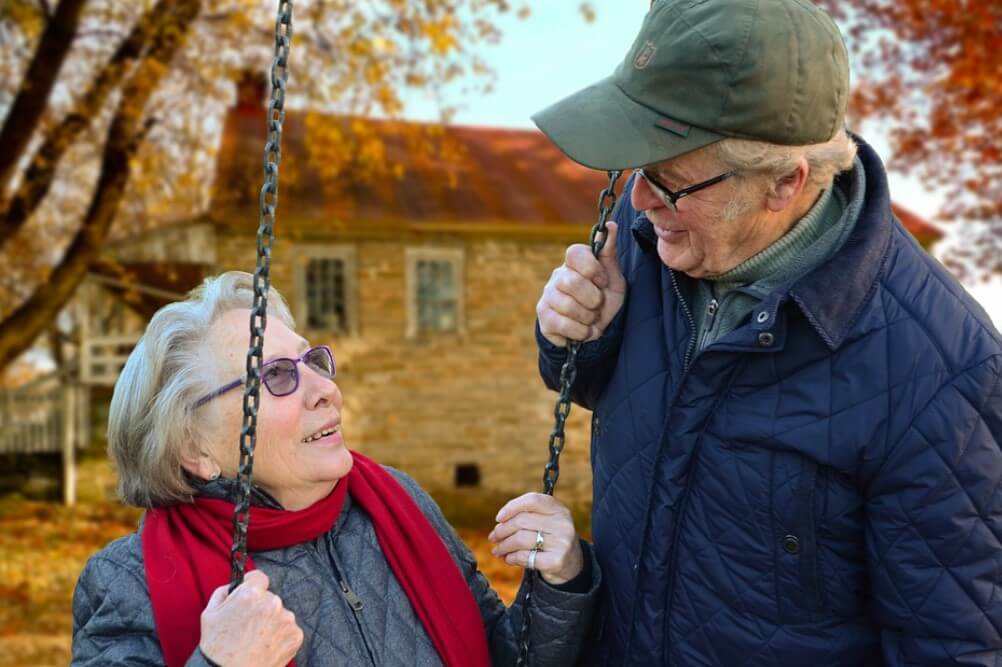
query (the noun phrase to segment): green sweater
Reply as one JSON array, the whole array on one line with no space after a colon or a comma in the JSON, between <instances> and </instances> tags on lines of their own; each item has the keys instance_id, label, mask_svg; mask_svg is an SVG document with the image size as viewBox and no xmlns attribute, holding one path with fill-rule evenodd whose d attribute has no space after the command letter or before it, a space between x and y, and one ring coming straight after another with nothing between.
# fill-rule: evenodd
<instances>
[{"instance_id":1,"label":"green sweater","mask_svg":"<svg viewBox=\"0 0 1002 667\"><path fill-rule=\"evenodd\" d=\"M794 281L822 264L837 252L851 233L858 216L864 194L862 167L858 160L853 169L855 197L851 203L840 188L834 187L824 191L807 214L782 237L765 249L726 273L697 281L692 305L697 337L698 352L740 326L760 302L775 288Z\"/></svg>"}]
</instances>

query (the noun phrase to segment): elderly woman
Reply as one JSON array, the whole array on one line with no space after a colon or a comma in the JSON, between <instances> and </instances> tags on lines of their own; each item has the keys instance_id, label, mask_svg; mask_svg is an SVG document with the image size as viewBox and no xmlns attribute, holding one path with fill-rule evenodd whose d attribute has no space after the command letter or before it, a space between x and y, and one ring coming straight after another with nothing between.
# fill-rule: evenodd
<instances>
[{"instance_id":1,"label":"elderly woman","mask_svg":"<svg viewBox=\"0 0 1002 667\"><path fill-rule=\"evenodd\" d=\"M312 346L297 334L283 298L272 289L264 356L248 545L250 570L241 585L228 594L230 538L242 412L242 377L252 292L249 274L230 271L206 282L185 300L158 311L129 359L116 386L109 416L109 449L117 465L123 501L147 509L138 531L113 542L90 559L79 578L73 601L73 665L123 664L214 665L423 665L470 666L513 663L524 609L523 594L507 610L430 497L402 472L380 466L346 447L333 355L327 346ZM497 557L537 571L538 579L528 606L532 664L574 664L589 624L600 576L589 546L577 538L568 510L552 497L528 493L502 507L490 537Z\"/></svg>"}]
</instances>

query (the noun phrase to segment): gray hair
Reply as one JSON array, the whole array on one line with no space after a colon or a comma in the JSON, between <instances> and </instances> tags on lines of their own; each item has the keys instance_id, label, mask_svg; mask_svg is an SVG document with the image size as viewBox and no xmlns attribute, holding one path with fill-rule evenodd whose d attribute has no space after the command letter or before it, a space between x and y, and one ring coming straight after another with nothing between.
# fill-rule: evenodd
<instances>
[{"instance_id":1,"label":"gray hair","mask_svg":"<svg viewBox=\"0 0 1002 667\"><path fill-rule=\"evenodd\" d=\"M806 159L809 166L808 186L824 189L830 187L837 174L852 167L857 151L856 145L844 129L840 129L832 139L823 143L799 146L788 146L735 138L726 138L710 146L712 153L729 168L747 176L761 176L773 179L789 174L795 169L797 161L802 157Z\"/></svg>"},{"instance_id":2,"label":"gray hair","mask_svg":"<svg viewBox=\"0 0 1002 667\"><path fill-rule=\"evenodd\" d=\"M118 490L124 503L145 508L189 502L193 491L182 466L183 454L195 452L205 439L205 419L196 419L192 407L198 398L213 390L215 364L207 343L209 330L214 321L226 311L253 307L253 275L243 272L231 271L208 279L189 293L186 299L163 307L153 317L128 359L116 383L110 407L107 436L109 453L116 465L119 477ZM268 294L268 316L277 318L294 330L294 322L284 298L272 287Z\"/></svg>"}]
</instances>

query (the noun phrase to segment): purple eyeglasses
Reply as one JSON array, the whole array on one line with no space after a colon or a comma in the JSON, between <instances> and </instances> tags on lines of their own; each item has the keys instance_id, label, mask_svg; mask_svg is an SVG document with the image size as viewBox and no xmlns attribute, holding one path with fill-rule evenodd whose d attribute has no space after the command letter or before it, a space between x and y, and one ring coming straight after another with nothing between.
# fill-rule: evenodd
<instances>
[{"instance_id":1,"label":"purple eyeglasses","mask_svg":"<svg viewBox=\"0 0 1002 667\"><path fill-rule=\"evenodd\" d=\"M331 349L325 345L311 348L295 359L280 357L261 365L261 378L264 385L273 396L280 397L294 393L298 389L299 381L298 363L303 362L309 368L326 379L333 380L335 376L335 363ZM215 398L245 383L246 375L237 379L200 398L194 403L193 408L197 408Z\"/></svg>"}]
</instances>

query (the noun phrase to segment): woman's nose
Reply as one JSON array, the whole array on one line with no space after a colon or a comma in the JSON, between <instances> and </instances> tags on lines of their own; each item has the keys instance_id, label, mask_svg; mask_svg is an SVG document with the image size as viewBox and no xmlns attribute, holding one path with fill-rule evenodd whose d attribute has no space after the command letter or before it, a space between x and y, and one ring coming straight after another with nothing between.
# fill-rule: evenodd
<instances>
[{"instance_id":1,"label":"woman's nose","mask_svg":"<svg viewBox=\"0 0 1002 667\"><path fill-rule=\"evenodd\" d=\"M340 406L340 391L334 380L321 374L311 368L305 367L301 373L301 382L305 383L304 397L311 407L316 407L330 405Z\"/></svg>"},{"instance_id":2,"label":"woman's nose","mask_svg":"<svg viewBox=\"0 0 1002 667\"><path fill-rule=\"evenodd\" d=\"M637 174L634 179L630 200L633 208L638 211L642 211L665 207L665 203L653 190L647 182L641 175Z\"/></svg>"}]
</instances>

